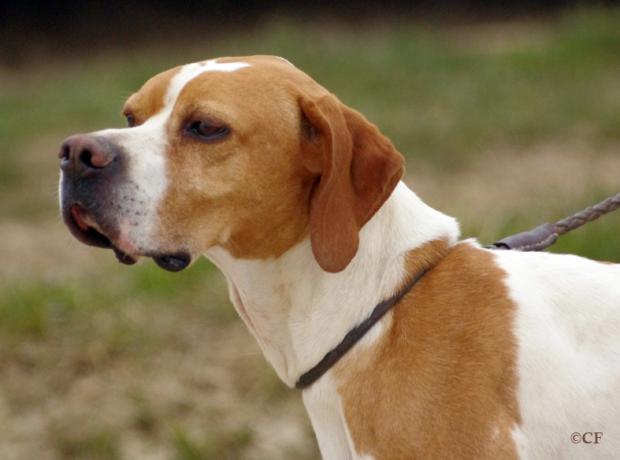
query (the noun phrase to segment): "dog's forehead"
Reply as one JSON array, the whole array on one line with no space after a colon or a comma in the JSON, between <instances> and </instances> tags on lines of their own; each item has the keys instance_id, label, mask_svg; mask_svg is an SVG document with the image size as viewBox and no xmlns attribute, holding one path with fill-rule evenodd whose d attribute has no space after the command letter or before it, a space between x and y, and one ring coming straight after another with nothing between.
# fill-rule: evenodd
<instances>
[{"instance_id":1,"label":"dog's forehead","mask_svg":"<svg viewBox=\"0 0 620 460\"><path fill-rule=\"evenodd\" d=\"M242 61L226 62L218 62L218 60L210 60L206 61L183 65L178 72L171 78L168 89L164 98L164 106L172 105L186 86L191 82L201 76L212 73L232 73L251 66L251 64Z\"/></svg>"},{"instance_id":2,"label":"dog's forehead","mask_svg":"<svg viewBox=\"0 0 620 460\"><path fill-rule=\"evenodd\" d=\"M243 81L251 84L253 80L268 81L275 86L278 81L292 81L298 85L306 86L312 83L311 79L285 59L274 56L250 56L248 57L231 57L214 59L182 65L163 72L149 79L138 92L134 94L127 100L125 106L127 110L143 112L147 116L154 115L166 107L171 108L188 85L197 86L201 82L233 85L238 84L239 75L234 75L243 70Z\"/></svg>"}]
</instances>

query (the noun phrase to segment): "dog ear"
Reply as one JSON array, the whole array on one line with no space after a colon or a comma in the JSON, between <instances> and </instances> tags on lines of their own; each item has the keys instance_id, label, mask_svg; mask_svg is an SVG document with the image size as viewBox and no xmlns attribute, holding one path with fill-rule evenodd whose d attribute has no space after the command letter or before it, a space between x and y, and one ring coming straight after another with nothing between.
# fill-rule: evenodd
<instances>
[{"instance_id":1,"label":"dog ear","mask_svg":"<svg viewBox=\"0 0 620 460\"><path fill-rule=\"evenodd\" d=\"M360 229L374 214L390 195L402 176L404 168L404 159L388 139L359 113L347 107L330 93L317 99L302 96L299 101L302 113L302 155L305 166L311 172L318 175L318 181L311 193L309 226L313 253L320 266L327 272L337 272L343 270L354 257L358 249Z\"/></svg>"}]
</instances>

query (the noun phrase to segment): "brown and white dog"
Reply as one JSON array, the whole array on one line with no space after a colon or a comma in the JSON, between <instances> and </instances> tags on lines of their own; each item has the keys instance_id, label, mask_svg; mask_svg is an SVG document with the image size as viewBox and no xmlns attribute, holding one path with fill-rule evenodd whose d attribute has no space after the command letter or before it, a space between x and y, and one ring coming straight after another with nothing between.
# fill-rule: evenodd
<instances>
[{"instance_id":1,"label":"brown and white dog","mask_svg":"<svg viewBox=\"0 0 620 460\"><path fill-rule=\"evenodd\" d=\"M65 221L76 238L88 244L113 248L122 262L131 263L146 255L168 270L182 270L194 259L204 254L226 274L232 303L282 380L291 387L379 305L424 269L431 269L348 353L302 394L324 459L556 459L611 458L620 454L620 265L605 264L570 255L486 250L473 241L459 241L457 221L425 205L402 181L403 158L377 128L283 58L258 56L212 60L181 66L156 75L127 100L123 110L130 127L70 137L61 147L61 206Z\"/></svg>"}]
</instances>

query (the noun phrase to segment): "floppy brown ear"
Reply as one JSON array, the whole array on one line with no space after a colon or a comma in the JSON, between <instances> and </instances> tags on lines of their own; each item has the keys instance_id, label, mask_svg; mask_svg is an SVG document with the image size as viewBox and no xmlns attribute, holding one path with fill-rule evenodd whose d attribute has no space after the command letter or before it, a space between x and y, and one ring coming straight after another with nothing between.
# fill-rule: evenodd
<instances>
[{"instance_id":1,"label":"floppy brown ear","mask_svg":"<svg viewBox=\"0 0 620 460\"><path fill-rule=\"evenodd\" d=\"M320 266L327 272L336 272L343 270L355 255L358 249L360 229L374 214L390 195L403 174L404 162L402 155L395 149L391 142L360 114L341 103L335 96L328 94L317 99L300 97L304 138L302 151L303 159L308 170L319 175L318 183L312 192L310 206L310 234L313 253Z\"/></svg>"}]
</instances>

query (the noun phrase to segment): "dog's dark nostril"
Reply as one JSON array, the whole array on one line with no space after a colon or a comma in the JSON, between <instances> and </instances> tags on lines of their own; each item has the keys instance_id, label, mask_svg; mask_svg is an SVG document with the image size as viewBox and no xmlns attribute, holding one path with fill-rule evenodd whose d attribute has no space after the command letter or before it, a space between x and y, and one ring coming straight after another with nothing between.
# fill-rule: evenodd
<instances>
[{"instance_id":1,"label":"dog's dark nostril","mask_svg":"<svg viewBox=\"0 0 620 460\"><path fill-rule=\"evenodd\" d=\"M59 154L58 153L58 158L62 160L68 160L70 156L70 149L68 145L64 144L61 148Z\"/></svg>"},{"instance_id":2,"label":"dog's dark nostril","mask_svg":"<svg viewBox=\"0 0 620 460\"><path fill-rule=\"evenodd\" d=\"M79 158L80 162L86 166L90 168L99 168L93 164L93 156L92 152L88 149L83 149L79 156Z\"/></svg>"}]
</instances>

